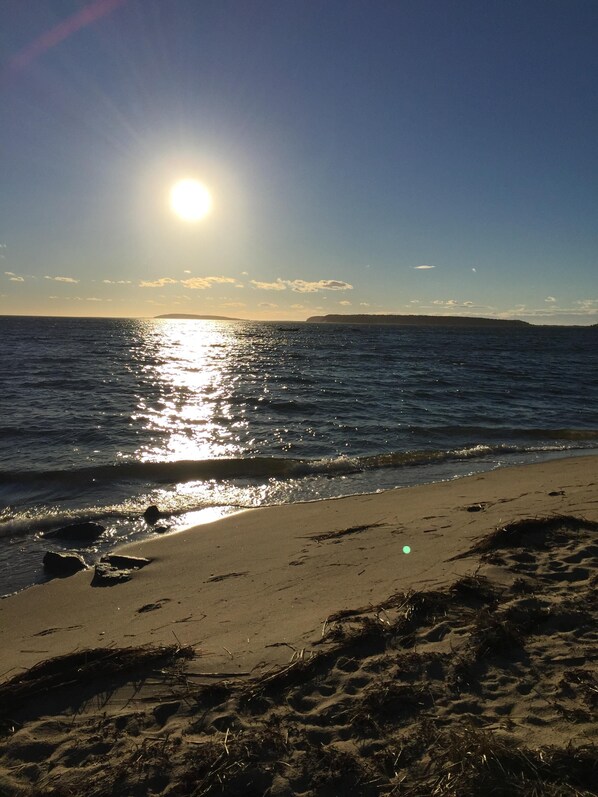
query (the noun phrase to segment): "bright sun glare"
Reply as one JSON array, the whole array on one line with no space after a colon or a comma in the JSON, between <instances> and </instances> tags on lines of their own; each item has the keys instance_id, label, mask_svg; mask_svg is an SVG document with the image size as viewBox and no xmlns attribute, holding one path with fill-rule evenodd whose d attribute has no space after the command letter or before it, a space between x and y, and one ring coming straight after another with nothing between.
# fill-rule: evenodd
<instances>
[{"instance_id":1,"label":"bright sun glare","mask_svg":"<svg viewBox=\"0 0 598 797\"><path fill-rule=\"evenodd\" d=\"M212 205L212 198L207 188L200 182L195 179L187 178L178 181L172 187L170 193L170 205L173 212L181 219L188 222L195 222L201 220L210 212Z\"/></svg>"}]
</instances>

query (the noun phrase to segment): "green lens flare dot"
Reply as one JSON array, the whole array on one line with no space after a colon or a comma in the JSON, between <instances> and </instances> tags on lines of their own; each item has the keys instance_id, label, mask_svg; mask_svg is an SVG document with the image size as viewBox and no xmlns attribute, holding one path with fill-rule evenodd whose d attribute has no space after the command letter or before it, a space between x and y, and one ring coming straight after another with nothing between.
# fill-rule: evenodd
<instances>
[{"instance_id":1,"label":"green lens flare dot","mask_svg":"<svg viewBox=\"0 0 598 797\"><path fill-rule=\"evenodd\" d=\"M406 545L402 548L404 554L408 554L412 551L411 550L410 546Z\"/></svg>"}]
</instances>

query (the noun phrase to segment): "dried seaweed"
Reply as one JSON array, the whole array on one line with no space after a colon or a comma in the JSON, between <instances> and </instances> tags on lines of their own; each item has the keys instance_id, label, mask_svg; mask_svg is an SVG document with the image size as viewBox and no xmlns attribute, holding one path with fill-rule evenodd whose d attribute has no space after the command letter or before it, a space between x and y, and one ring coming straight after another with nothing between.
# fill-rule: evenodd
<instances>
[{"instance_id":1,"label":"dried seaweed","mask_svg":"<svg viewBox=\"0 0 598 797\"><path fill-rule=\"evenodd\" d=\"M318 542L329 540L335 540L340 539L346 536L364 532L364 531L385 525L381 523L377 523L375 524L371 524L359 525L343 529L312 535L307 535L307 537L305 538Z\"/></svg>"},{"instance_id":2,"label":"dried seaweed","mask_svg":"<svg viewBox=\"0 0 598 797\"><path fill-rule=\"evenodd\" d=\"M138 673L166 663L171 663L178 659L190 659L196 654L193 647L167 646L145 646L126 648L100 648L88 649L56 657L42 662L0 684L0 716L6 717L23 706L32 699L49 692L89 683L100 678Z\"/></svg>"},{"instance_id":3,"label":"dried seaweed","mask_svg":"<svg viewBox=\"0 0 598 797\"><path fill-rule=\"evenodd\" d=\"M549 540L554 534L563 531L598 530L598 523L587 519L566 515L555 515L547 517L526 518L510 523L498 528L478 541L475 545L466 552L454 556L451 560L456 560L479 554L488 554L502 550L523 547L545 549Z\"/></svg>"}]
</instances>

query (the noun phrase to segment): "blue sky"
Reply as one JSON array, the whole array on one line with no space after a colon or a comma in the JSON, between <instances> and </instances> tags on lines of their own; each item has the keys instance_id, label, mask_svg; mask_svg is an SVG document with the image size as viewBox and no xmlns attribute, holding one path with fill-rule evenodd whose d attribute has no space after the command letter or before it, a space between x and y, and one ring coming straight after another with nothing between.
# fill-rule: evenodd
<instances>
[{"instance_id":1,"label":"blue sky","mask_svg":"<svg viewBox=\"0 0 598 797\"><path fill-rule=\"evenodd\" d=\"M249 318L298 319L326 312L458 314L520 318L541 323L598 323L598 104L594 96L598 79L598 4L593 0L392 0L234 0L5 0L0 7L2 125L0 129L0 313L120 316L149 316L168 312L213 313ZM185 176L200 179L213 195L212 213L195 225L179 220L167 206L170 186Z\"/></svg>"}]
</instances>

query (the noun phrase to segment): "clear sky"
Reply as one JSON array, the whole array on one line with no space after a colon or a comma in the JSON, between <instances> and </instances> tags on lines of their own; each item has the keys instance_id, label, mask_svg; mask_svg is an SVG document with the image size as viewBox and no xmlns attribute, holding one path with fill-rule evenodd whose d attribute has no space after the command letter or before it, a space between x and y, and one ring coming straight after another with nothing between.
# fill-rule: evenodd
<instances>
[{"instance_id":1,"label":"clear sky","mask_svg":"<svg viewBox=\"0 0 598 797\"><path fill-rule=\"evenodd\" d=\"M321 313L414 313L495 316L547 323L598 323L598 2L591 0L145 0L2 0L0 7L0 314L147 316L171 312L222 314L246 318L299 319ZM211 191L212 211L199 222L184 221L169 208L170 187L181 178L197 178Z\"/></svg>"}]
</instances>

